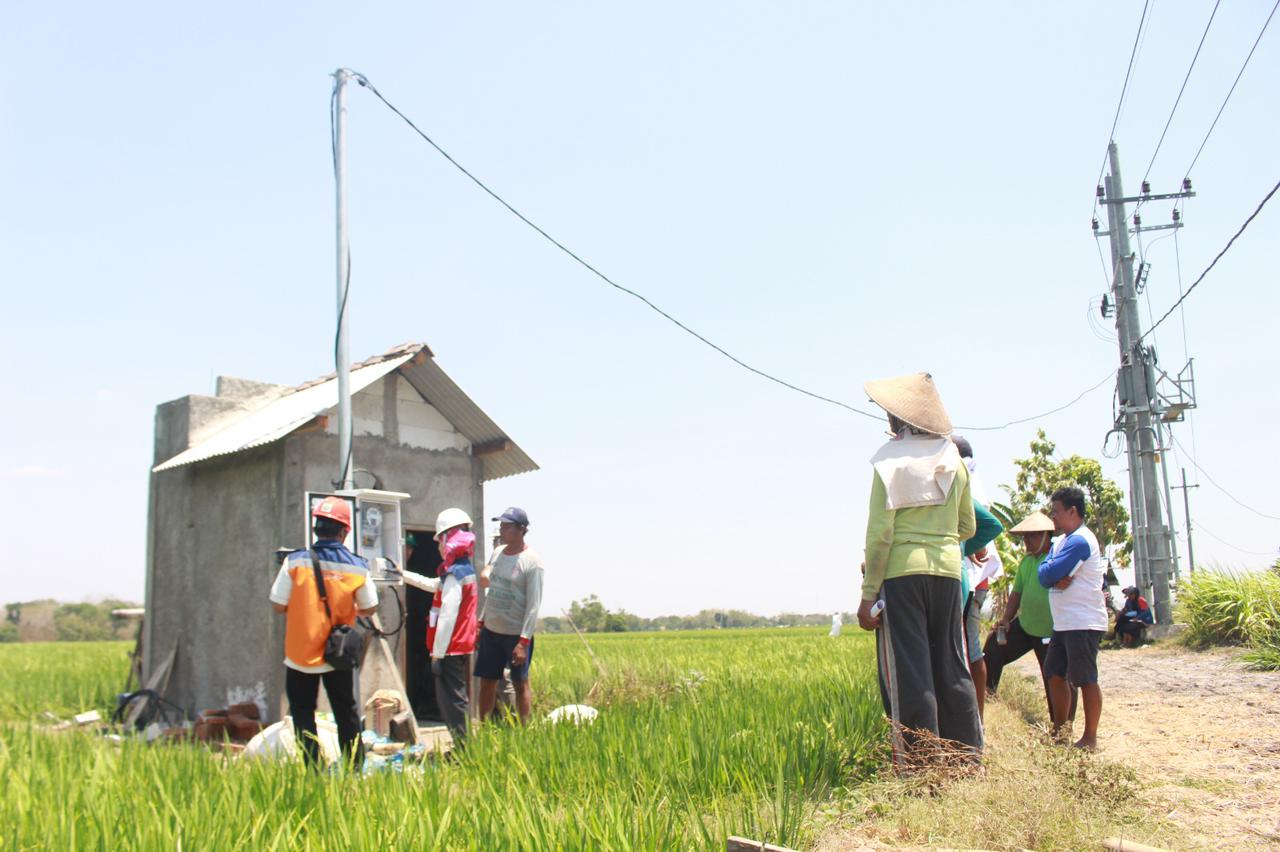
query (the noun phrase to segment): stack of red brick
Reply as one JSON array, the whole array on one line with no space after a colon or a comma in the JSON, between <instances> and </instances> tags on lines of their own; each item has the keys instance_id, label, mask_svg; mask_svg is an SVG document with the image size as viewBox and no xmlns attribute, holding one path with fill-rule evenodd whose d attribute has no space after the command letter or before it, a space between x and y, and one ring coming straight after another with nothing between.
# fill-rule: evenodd
<instances>
[{"instance_id":1,"label":"stack of red brick","mask_svg":"<svg viewBox=\"0 0 1280 852\"><path fill-rule=\"evenodd\" d=\"M255 703L249 702L232 705L228 708L205 710L197 718L192 734L195 741L219 743L226 741L242 744L247 743L262 730L264 726L260 719L259 709Z\"/></svg>"}]
</instances>

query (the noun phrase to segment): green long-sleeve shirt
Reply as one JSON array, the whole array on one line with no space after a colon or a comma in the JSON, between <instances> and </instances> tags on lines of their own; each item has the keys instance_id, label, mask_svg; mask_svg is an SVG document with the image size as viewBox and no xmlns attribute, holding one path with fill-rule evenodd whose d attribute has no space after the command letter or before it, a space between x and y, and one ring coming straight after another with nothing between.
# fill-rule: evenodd
<instances>
[{"instance_id":1,"label":"green long-sleeve shirt","mask_svg":"<svg viewBox=\"0 0 1280 852\"><path fill-rule=\"evenodd\" d=\"M890 510L886 506L887 498L885 486L878 473L873 473L865 548L866 568L862 589L862 600L874 600L885 580L915 574L950 577L959 581L961 576L962 542L972 537L977 529L968 470L961 465L945 502L939 505Z\"/></svg>"}]
</instances>

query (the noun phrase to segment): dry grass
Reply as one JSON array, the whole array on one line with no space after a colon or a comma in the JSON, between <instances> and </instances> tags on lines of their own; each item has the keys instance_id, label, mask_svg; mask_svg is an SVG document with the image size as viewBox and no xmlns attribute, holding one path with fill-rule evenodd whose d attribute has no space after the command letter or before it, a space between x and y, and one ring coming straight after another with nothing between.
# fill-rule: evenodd
<instances>
[{"instance_id":1,"label":"dry grass","mask_svg":"<svg viewBox=\"0 0 1280 852\"><path fill-rule=\"evenodd\" d=\"M1131 769L1087 754L1049 744L1041 725L1046 713L1039 682L1008 672L1002 682L1000 699L987 702L987 746L982 771L936 783L934 778L881 778L853 789L817 847L823 850L941 847L998 850L1073 850L1099 847L1102 837L1117 836L1167 848L1176 840L1176 826L1148 810L1138 776Z\"/></svg>"}]
</instances>

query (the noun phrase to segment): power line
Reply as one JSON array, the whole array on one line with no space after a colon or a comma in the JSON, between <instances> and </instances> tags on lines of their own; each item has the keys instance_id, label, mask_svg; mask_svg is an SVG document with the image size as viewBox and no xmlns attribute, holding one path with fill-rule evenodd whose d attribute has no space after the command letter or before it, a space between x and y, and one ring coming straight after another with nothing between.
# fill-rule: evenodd
<instances>
[{"instance_id":1,"label":"power line","mask_svg":"<svg viewBox=\"0 0 1280 852\"><path fill-rule=\"evenodd\" d=\"M1275 557L1280 554L1280 550L1269 552L1261 552L1248 550L1240 547L1217 535L1203 526L1201 522L1197 520L1195 523L1195 530L1206 534L1227 546L1244 554L1257 556L1270 557Z\"/></svg>"},{"instance_id":2,"label":"power line","mask_svg":"<svg viewBox=\"0 0 1280 852\"><path fill-rule=\"evenodd\" d=\"M1131 52L1120 96L1108 137L1109 142L1114 140L1115 133L1122 110L1144 27L1146 23L1150 0L1145 0L1143 9ZM1105 152L1096 183L1101 186L1102 176L1105 170L1108 157ZM1096 214L1097 206L1097 197L1095 196L1092 213Z\"/></svg>"},{"instance_id":3,"label":"power line","mask_svg":"<svg viewBox=\"0 0 1280 852\"><path fill-rule=\"evenodd\" d=\"M1216 0L1199 42L1167 120L1143 177L1143 182L1145 183L1157 157L1177 109L1204 43L1221 1Z\"/></svg>"},{"instance_id":4,"label":"power line","mask_svg":"<svg viewBox=\"0 0 1280 852\"><path fill-rule=\"evenodd\" d=\"M477 186L519 219L568 256L608 285L635 298L679 328L741 367L761 377L809 397L835 405L869 418L881 420L883 416L860 409L846 403L805 389L770 374L743 361L674 317L639 293L617 283L555 238L514 207L487 185L463 166L387 99L380 92L363 74L354 73L354 78L363 87L367 88L385 105L451 164Z\"/></svg>"},{"instance_id":5,"label":"power line","mask_svg":"<svg viewBox=\"0 0 1280 852\"><path fill-rule=\"evenodd\" d=\"M1175 445L1181 449L1190 459L1194 467L1216 488L1238 505L1263 518L1280 521L1280 516L1267 514L1243 502L1214 480L1208 472L1199 464L1194 455L1185 449L1170 432L1170 436L1173 440Z\"/></svg>"},{"instance_id":6,"label":"power line","mask_svg":"<svg viewBox=\"0 0 1280 852\"><path fill-rule=\"evenodd\" d=\"M1152 334L1158 326L1164 322L1183 302L1207 275L1221 258L1225 255L1234 243L1280 188L1280 180L1275 185L1262 200L1258 206L1194 282L1165 313L1161 318L1139 337L1138 342Z\"/></svg>"},{"instance_id":7,"label":"power line","mask_svg":"<svg viewBox=\"0 0 1280 852\"><path fill-rule=\"evenodd\" d=\"M1069 402L1051 410L1032 416L1010 421L998 426L956 426L956 430L975 431L998 431L1013 426L1037 420L1064 410L1070 407L1101 386L1114 378L1114 372L1110 372L1098 382L1079 394Z\"/></svg>"},{"instance_id":8,"label":"power line","mask_svg":"<svg viewBox=\"0 0 1280 852\"><path fill-rule=\"evenodd\" d=\"M1184 176L1189 176L1204 149L1246 68L1270 22L1280 4L1280 0L1277 0L1261 29L1254 43L1205 136L1190 164L1184 172Z\"/></svg>"},{"instance_id":9,"label":"power line","mask_svg":"<svg viewBox=\"0 0 1280 852\"><path fill-rule=\"evenodd\" d=\"M352 79L371 92L418 135L460 172L512 214L577 263L608 285L636 299L685 332L739 366L760 377L811 398L834 405L875 420L883 420L883 415L863 410L842 401L813 392L750 365L675 318L641 294L617 283L551 235L499 195L479 178L464 167L393 104L361 73L351 72ZM1016 420L998 426L956 427L972 431L996 431L1057 413L1073 405L1110 378L1110 373L1101 382L1082 392L1069 402L1042 414Z\"/></svg>"}]
</instances>

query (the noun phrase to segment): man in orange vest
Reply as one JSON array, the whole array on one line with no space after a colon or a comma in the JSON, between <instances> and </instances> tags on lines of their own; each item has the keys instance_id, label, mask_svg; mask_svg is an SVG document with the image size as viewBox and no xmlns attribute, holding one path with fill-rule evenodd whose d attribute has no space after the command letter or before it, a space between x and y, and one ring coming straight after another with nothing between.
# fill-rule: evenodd
<instances>
[{"instance_id":1,"label":"man in orange vest","mask_svg":"<svg viewBox=\"0 0 1280 852\"><path fill-rule=\"evenodd\" d=\"M285 557L269 596L276 611L286 615L285 657L287 697L296 735L308 766L318 766L320 755L315 716L319 685L322 681L334 715L345 760L358 769L363 762L359 712L357 708L355 671L337 671L323 659L327 637L335 625L351 625L357 616L367 616L376 611L378 598L366 560L350 552L343 543L351 528L351 507L344 498L331 496L323 498L313 510L315 542L311 550L298 550ZM328 604L328 614L317 585L312 553L318 559Z\"/></svg>"}]
</instances>

